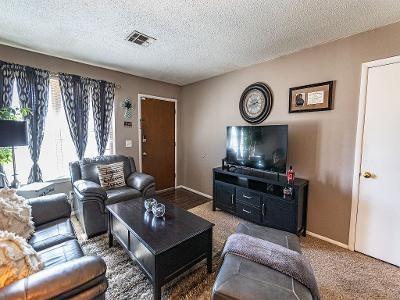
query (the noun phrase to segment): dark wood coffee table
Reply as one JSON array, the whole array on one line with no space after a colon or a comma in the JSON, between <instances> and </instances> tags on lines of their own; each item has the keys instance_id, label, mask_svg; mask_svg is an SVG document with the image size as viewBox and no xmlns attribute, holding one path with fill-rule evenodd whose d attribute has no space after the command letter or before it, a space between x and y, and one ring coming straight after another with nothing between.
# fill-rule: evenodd
<instances>
[{"instance_id":1,"label":"dark wood coffee table","mask_svg":"<svg viewBox=\"0 0 400 300\"><path fill-rule=\"evenodd\" d=\"M117 240L131 257L136 261L153 284L154 299L161 299L161 287L168 282L184 272L203 259L207 259L207 269L210 274L212 270L212 232L213 224L189 212L166 203L156 195L157 201L166 205L166 212L163 218L155 218L152 213L147 213L144 207L144 200L140 198L107 206L109 217L109 246L113 247L113 237Z\"/></svg>"}]
</instances>

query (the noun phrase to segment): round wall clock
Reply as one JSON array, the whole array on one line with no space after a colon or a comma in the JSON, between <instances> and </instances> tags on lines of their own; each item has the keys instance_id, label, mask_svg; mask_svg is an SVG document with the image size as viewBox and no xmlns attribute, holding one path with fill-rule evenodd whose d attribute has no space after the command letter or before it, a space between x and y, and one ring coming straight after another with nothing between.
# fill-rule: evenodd
<instances>
[{"instance_id":1,"label":"round wall clock","mask_svg":"<svg viewBox=\"0 0 400 300\"><path fill-rule=\"evenodd\" d=\"M271 90L265 83L257 82L247 87L242 93L239 105L240 113L244 120L252 124L258 124L264 121L268 116L271 110L272 106L273 99Z\"/></svg>"}]
</instances>

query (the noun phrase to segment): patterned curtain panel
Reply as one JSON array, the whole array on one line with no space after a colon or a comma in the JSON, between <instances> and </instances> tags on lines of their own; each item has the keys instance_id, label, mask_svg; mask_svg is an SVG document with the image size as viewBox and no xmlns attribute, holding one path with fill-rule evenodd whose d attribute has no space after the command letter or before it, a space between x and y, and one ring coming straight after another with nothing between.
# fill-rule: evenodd
<instances>
[{"instance_id":1,"label":"patterned curtain panel","mask_svg":"<svg viewBox=\"0 0 400 300\"><path fill-rule=\"evenodd\" d=\"M6 62L0 61L0 108L9 107L11 106L12 102L13 87L14 75L14 65Z\"/></svg>"},{"instance_id":2,"label":"patterned curtain panel","mask_svg":"<svg viewBox=\"0 0 400 300\"><path fill-rule=\"evenodd\" d=\"M29 183L42 181L42 173L38 163L40 154L40 150L44 135L44 131L45 119L48 111L49 93L49 72L47 71L21 66L15 66L15 73L19 98L21 107L31 109L31 114L27 117L28 129L28 137L30 154L33 163L28 180Z\"/></svg>"},{"instance_id":3,"label":"patterned curtain panel","mask_svg":"<svg viewBox=\"0 0 400 300\"><path fill-rule=\"evenodd\" d=\"M88 135L88 118L90 87L90 80L79 76L60 73L59 77L62 99L70 132L75 148L79 160L83 159L86 148Z\"/></svg>"},{"instance_id":4,"label":"patterned curtain panel","mask_svg":"<svg viewBox=\"0 0 400 300\"><path fill-rule=\"evenodd\" d=\"M110 130L112 116L114 99L115 91L115 84L103 81L92 80L93 87L92 102L95 136L97 145L98 155L103 156L108 142Z\"/></svg>"},{"instance_id":5,"label":"patterned curtain panel","mask_svg":"<svg viewBox=\"0 0 400 300\"><path fill-rule=\"evenodd\" d=\"M0 188L3 188L7 186L8 185L7 182L5 175L4 169L2 165L0 163Z\"/></svg>"}]
</instances>

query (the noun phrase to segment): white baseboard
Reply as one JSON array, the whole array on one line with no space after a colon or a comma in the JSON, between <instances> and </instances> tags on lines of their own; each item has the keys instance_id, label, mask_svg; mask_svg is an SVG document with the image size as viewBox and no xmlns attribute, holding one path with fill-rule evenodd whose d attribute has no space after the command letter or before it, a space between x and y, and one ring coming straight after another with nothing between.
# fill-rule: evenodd
<instances>
[{"instance_id":1,"label":"white baseboard","mask_svg":"<svg viewBox=\"0 0 400 300\"><path fill-rule=\"evenodd\" d=\"M176 187L170 187L172 188L168 188L161 190L157 190L156 193L157 194L164 192L170 191L176 189Z\"/></svg>"},{"instance_id":2,"label":"white baseboard","mask_svg":"<svg viewBox=\"0 0 400 300\"><path fill-rule=\"evenodd\" d=\"M182 188L197 194L205 197L209 199L213 199L212 196L201 192L185 186L181 185L176 187L178 188Z\"/></svg>"},{"instance_id":3,"label":"white baseboard","mask_svg":"<svg viewBox=\"0 0 400 300\"><path fill-rule=\"evenodd\" d=\"M348 245L337 241L326 237L309 231L306 231L307 234L318 239L325 241L332 244L336 245L345 249L349 249L349 247Z\"/></svg>"}]
</instances>

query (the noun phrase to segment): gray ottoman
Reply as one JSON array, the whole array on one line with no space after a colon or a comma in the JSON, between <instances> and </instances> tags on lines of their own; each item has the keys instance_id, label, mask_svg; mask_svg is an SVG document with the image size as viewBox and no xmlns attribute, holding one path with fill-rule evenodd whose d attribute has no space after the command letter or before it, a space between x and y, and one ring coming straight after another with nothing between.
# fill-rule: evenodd
<instances>
[{"instance_id":1,"label":"gray ottoman","mask_svg":"<svg viewBox=\"0 0 400 300\"><path fill-rule=\"evenodd\" d=\"M251 261L233 254L227 254L222 265L213 288L212 299L216 300L235 299L240 299L253 300L257 299L268 300L276 300L287 299L302 300L307 299L312 300L312 296L309 290L305 286L288 276L263 265ZM282 231L249 223L242 223L238 225L236 232L249 235L275 243L301 253L299 241L297 235Z\"/></svg>"}]
</instances>

